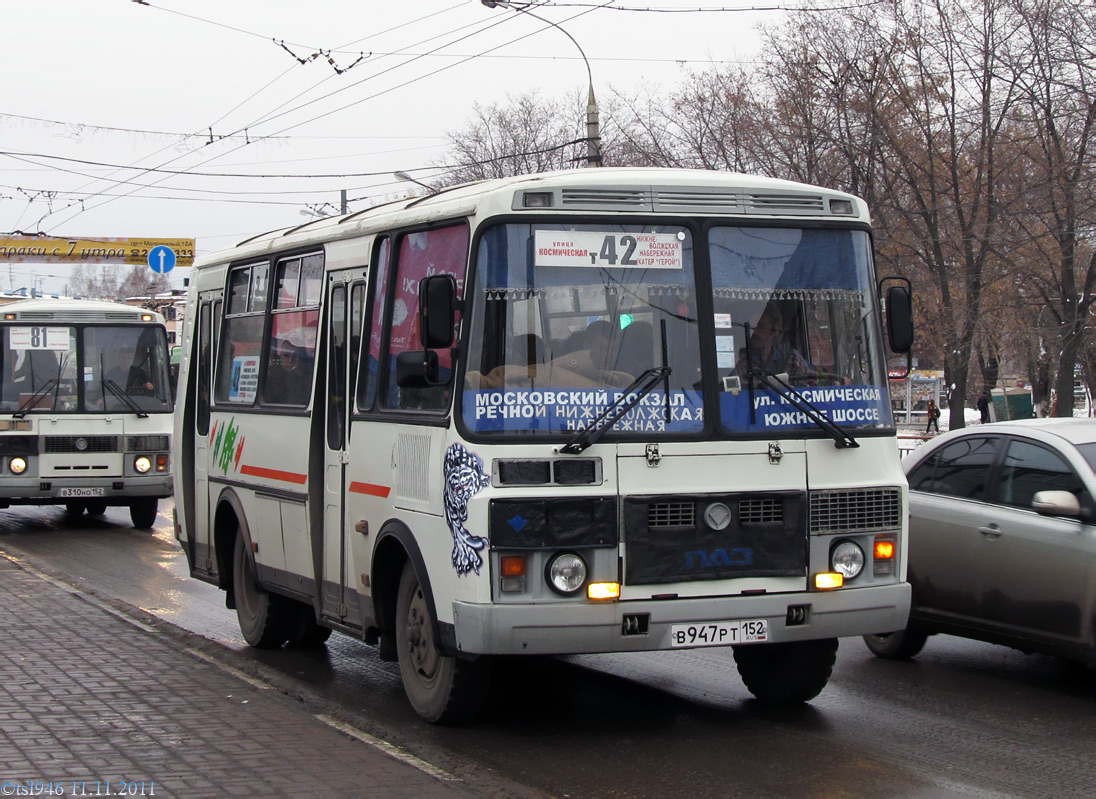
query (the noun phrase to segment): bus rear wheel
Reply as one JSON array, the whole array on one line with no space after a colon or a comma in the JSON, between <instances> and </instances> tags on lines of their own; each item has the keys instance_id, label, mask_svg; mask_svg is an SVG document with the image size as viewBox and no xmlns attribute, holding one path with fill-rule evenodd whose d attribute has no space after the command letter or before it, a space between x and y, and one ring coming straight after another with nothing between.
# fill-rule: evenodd
<instances>
[{"instance_id":1,"label":"bus rear wheel","mask_svg":"<svg viewBox=\"0 0 1096 799\"><path fill-rule=\"evenodd\" d=\"M88 514L94 516L104 516L107 506L106 500L89 500L85 503L85 507Z\"/></svg>"},{"instance_id":2,"label":"bus rear wheel","mask_svg":"<svg viewBox=\"0 0 1096 799\"><path fill-rule=\"evenodd\" d=\"M314 609L311 604L286 600L292 603L292 620L289 627L288 636L288 646L302 649L322 647L333 633L332 629L317 622Z\"/></svg>"},{"instance_id":3,"label":"bus rear wheel","mask_svg":"<svg viewBox=\"0 0 1096 799\"><path fill-rule=\"evenodd\" d=\"M770 704L799 704L814 698L820 693L827 683L836 659L838 640L834 638L809 641L734 646L734 656L740 676L747 688L758 700Z\"/></svg>"},{"instance_id":4,"label":"bus rear wheel","mask_svg":"<svg viewBox=\"0 0 1096 799\"><path fill-rule=\"evenodd\" d=\"M257 583L243 534L237 536L233 566L233 590L239 625L245 640L250 646L257 648L277 648L286 642L288 635L287 600L266 591Z\"/></svg>"},{"instance_id":5,"label":"bus rear wheel","mask_svg":"<svg viewBox=\"0 0 1096 799\"><path fill-rule=\"evenodd\" d=\"M132 500L130 507L130 512L132 524L134 528L143 529L148 529L154 526L158 511L158 499L154 497L145 497Z\"/></svg>"},{"instance_id":6,"label":"bus rear wheel","mask_svg":"<svg viewBox=\"0 0 1096 799\"><path fill-rule=\"evenodd\" d=\"M908 628L891 633L868 635L863 636L866 645L873 654L880 658L894 660L902 660L909 659L917 655L923 648L927 640L927 634L915 628Z\"/></svg>"},{"instance_id":7,"label":"bus rear wheel","mask_svg":"<svg viewBox=\"0 0 1096 799\"><path fill-rule=\"evenodd\" d=\"M66 513L72 516L79 516L83 514L85 510L85 503L80 501L71 501L65 503Z\"/></svg>"},{"instance_id":8,"label":"bus rear wheel","mask_svg":"<svg viewBox=\"0 0 1096 799\"><path fill-rule=\"evenodd\" d=\"M414 710L425 720L432 723L455 723L471 719L481 711L486 697L490 674L489 662L485 657L473 661L445 655L438 651L434 638L435 617L422 589L418 576L412 564L408 561L404 566L397 595L395 632L398 660L405 692Z\"/></svg>"}]
</instances>

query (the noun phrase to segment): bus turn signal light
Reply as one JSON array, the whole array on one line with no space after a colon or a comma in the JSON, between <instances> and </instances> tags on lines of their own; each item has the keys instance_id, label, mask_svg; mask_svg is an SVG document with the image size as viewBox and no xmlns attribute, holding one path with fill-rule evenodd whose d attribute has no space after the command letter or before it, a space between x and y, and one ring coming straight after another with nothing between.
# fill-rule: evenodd
<instances>
[{"instance_id":1,"label":"bus turn signal light","mask_svg":"<svg viewBox=\"0 0 1096 799\"><path fill-rule=\"evenodd\" d=\"M843 583L843 576L839 573L832 572L828 573L819 573L815 575L815 588L821 590L828 590L842 587Z\"/></svg>"},{"instance_id":2,"label":"bus turn signal light","mask_svg":"<svg viewBox=\"0 0 1096 799\"><path fill-rule=\"evenodd\" d=\"M526 571L525 558L523 555L514 555L510 556L501 556L501 573L503 577L520 577L524 576Z\"/></svg>"},{"instance_id":3,"label":"bus turn signal light","mask_svg":"<svg viewBox=\"0 0 1096 799\"><path fill-rule=\"evenodd\" d=\"M618 599L620 595L620 584L613 582L607 583L589 583L587 591L588 598L594 600L611 600Z\"/></svg>"},{"instance_id":4,"label":"bus turn signal light","mask_svg":"<svg viewBox=\"0 0 1096 799\"><path fill-rule=\"evenodd\" d=\"M892 559L894 556L895 544L893 540L887 539L876 539L874 546L874 556L876 560L887 559Z\"/></svg>"}]
</instances>

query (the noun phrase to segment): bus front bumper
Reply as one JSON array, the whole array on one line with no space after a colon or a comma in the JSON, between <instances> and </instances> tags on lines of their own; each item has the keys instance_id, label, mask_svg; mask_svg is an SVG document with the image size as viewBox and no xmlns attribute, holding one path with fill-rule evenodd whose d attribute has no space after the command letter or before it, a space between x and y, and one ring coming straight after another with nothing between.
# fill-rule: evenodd
<instances>
[{"instance_id":1,"label":"bus front bumper","mask_svg":"<svg viewBox=\"0 0 1096 799\"><path fill-rule=\"evenodd\" d=\"M165 498L172 495L173 482L171 474L158 474L146 476L65 478L47 477L12 478L8 476L0 481L0 505L55 505L78 501L102 500L110 504L127 504L128 500L141 497Z\"/></svg>"},{"instance_id":2,"label":"bus front bumper","mask_svg":"<svg viewBox=\"0 0 1096 799\"><path fill-rule=\"evenodd\" d=\"M908 583L822 592L574 604L570 603L503 605L481 605L454 601L453 612L456 649L465 654L581 654L669 650L678 648L671 641L671 626L680 624L701 625L733 621L766 619L767 641L777 643L890 632L905 628L910 609L912 592Z\"/></svg>"}]
</instances>

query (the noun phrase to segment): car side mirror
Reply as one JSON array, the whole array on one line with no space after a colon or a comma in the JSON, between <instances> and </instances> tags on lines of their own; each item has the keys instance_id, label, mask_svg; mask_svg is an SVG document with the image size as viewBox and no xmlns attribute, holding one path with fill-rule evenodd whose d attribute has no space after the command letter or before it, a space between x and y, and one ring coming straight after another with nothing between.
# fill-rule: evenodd
<instances>
[{"instance_id":1,"label":"car side mirror","mask_svg":"<svg viewBox=\"0 0 1096 799\"><path fill-rule=\"evenodd\" d=\"M1060 490L1047 490L1034 493L1032 504L1032 508L1042 515L1078 517L1081 515L1081 505L1079 499L1071 492Z\"/></svg>"}]
</instances>

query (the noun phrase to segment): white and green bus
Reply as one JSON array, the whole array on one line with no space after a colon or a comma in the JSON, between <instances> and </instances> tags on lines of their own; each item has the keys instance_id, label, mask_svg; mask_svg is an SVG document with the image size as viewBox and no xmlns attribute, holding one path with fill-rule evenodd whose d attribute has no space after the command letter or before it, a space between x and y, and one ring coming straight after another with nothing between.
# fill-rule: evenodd
<instances>
[{"instance_id":1,"label":"white and green bus","mask_svg":"<svg viewBox=\"0 0 1096 799\"><path fill-rule=\"evenodd\" d=\"M398 660L407 695L420 716L436 723L467 718L480 707L495 656L647 651L730 645L746 687L761 700L802 703L823 690L833 666L838 637L902 629L911 603L906 574L906 491L888 393L883 321L892 351L908 352L912 337L908 286L883 287L875 276L869 209L855 196L813 186L727 173L646 169L596 169L543 174L464 185L262 235L196 261L190 284L175 432L177 534L194 576L224 589L251 646L321 645L333 629L378 645L381 659Z\"/></svg>"},{"instance_id":2,"label":"white and green bus","mask_svg":"<svg viewBox=\"0 0 1096 799\"><path fill-rule=\"evenodd\" d=\"M31 299L0 306L0 508L12 505L63 505L70 514L102 515L109 506L128 506L134 527L146 529L155 525L159 500L172 495L170 457L173 399L169 378L167 340L163 315L148 310L117 303L64 299Z\"/></svg>"}]
</instances>

